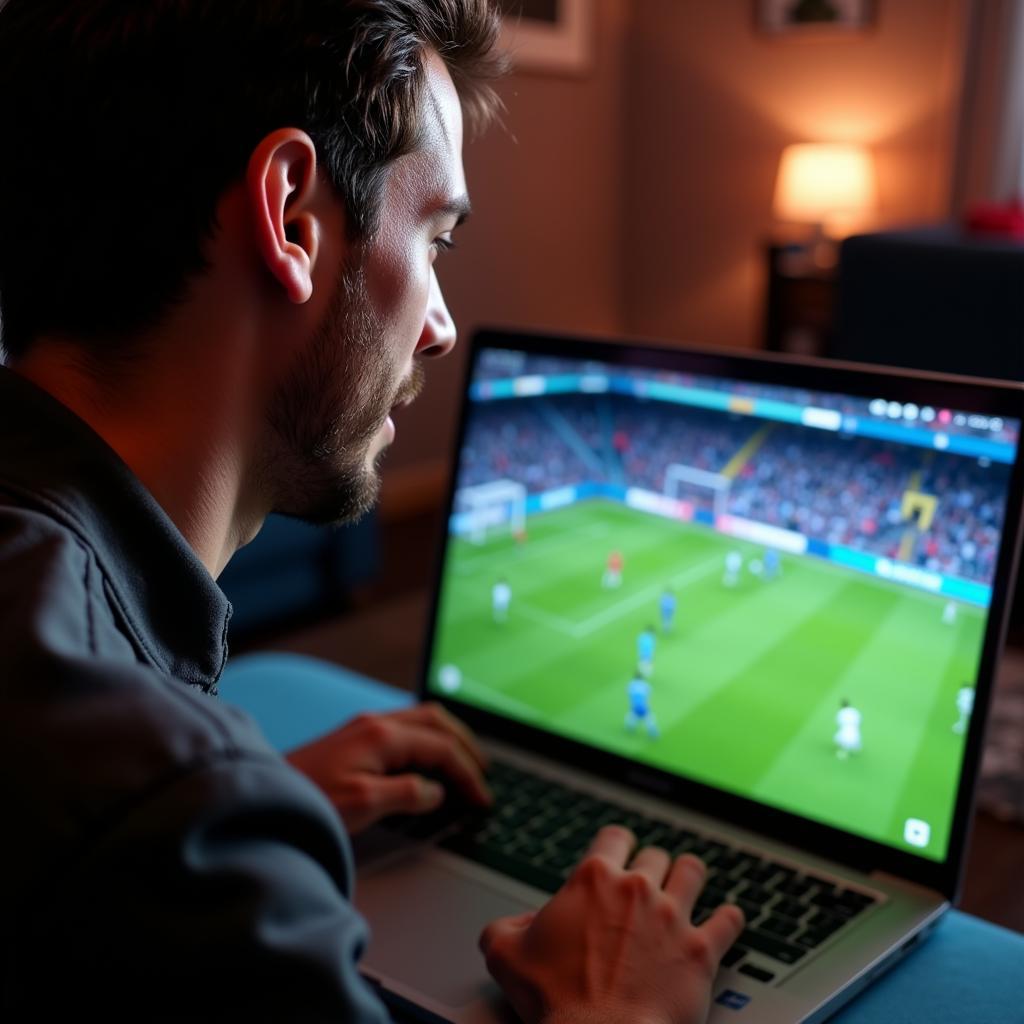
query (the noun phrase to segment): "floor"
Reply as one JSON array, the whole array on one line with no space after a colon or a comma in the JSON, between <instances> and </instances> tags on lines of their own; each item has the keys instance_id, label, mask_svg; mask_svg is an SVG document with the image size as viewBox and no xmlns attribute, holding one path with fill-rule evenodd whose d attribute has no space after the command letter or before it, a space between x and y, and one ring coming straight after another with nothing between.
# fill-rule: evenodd
<instances>
[{"instance_id":1,"label":"floor","mask_svg":"<svg viewBox=\"0 0 1024 1024\"><path fill-rule=\"evenodd\" d=\"M429 583L438 528L437 517L427 516L403 524L382 526L384 557L378 582L356 596L352 607L342 615L250 643L248 649L275 649L307 654L346 665L350 669L410 690L416 687L428 612ZM1024 826L999 820L981 811L975 817L960 908L1002 926L1024 933ZM1024 651L1014 650L1002 675L1024 673Z\"/></svg>"}]
</instances>

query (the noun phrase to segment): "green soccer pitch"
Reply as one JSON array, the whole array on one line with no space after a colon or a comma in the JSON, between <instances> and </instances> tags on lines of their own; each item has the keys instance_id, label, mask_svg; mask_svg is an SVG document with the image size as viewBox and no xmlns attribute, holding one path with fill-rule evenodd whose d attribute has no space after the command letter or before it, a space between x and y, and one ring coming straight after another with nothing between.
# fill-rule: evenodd
<instances>
[{"instance_id":1,"label":"green soccer pitch","mask_svg":"<svg viewBox=\"0 0 1024 1024\"><path fill-rule=\"evenodd\" d=\"M945 857L964 737L955 732L957 690L975 679L985 623L983 610L960 604L954 623L943 622L945 599L806 557L782 554L780 576L771 581L749 569L765 550L697 525L677 523L600 500L530 517L525 541L502 534L479 546L454 537L450 542L429 685L438 694L444 665L449 696L938 861ZM650 624L657 634L649 701L660 735L626 729L627 687L637 664L637 635ZM841 760L835 747L836 715L844 698L862 713L862 750ZM491 587L503 576L513 592L506 622L496 622L492 611ZM929 823L931 839L923 850L908 846L903 827L910 817ZM601 585L608 554L614 549L625 558L622 583L612 590ZM666 585L672 585L678 602L672 628L662 630L658 600ZM725 554L732 549L742 552L745 561L736 586L725 584Z\"/></svg>"}]
</instances>

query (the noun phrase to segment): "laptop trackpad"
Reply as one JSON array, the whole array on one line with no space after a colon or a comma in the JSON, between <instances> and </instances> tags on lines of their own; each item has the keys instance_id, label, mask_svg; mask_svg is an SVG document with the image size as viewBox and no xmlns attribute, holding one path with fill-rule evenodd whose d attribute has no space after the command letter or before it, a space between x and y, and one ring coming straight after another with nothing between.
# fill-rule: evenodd
<instances>
[{"instance_id":1,"label":"laptop trackpad","mask_svg":"<svg viewBox=\"0 0 1024 1024\"><path fill-rule=\"evenodd\" d=\"M531 910L531 905L460 873L458 869L427 857L403 858L359 878L355 904L371 925L371 940L364 962L375 974L398 980L438 1002L453 1008L465 1006L494 991L477 945L483 927L495 918Z\"/></svg>"}]
</instances>

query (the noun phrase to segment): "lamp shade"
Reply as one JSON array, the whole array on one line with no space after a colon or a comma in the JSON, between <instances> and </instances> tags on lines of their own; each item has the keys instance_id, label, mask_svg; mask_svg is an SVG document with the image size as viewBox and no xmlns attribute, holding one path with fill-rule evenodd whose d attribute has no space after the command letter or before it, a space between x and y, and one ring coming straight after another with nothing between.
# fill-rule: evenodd
<instances>
[{"instance_id":1,"label":"lamp shade","mask_svg":"<svg viewBox=\"0 0 1024 1024\"><path fill-rule=\"evenodd\" d=\"M876 194L874 168L868 151L862 146L838 144L804 143L789 146L783 151L776 183L773 207L776 218L783 221L823 225L828 233L837 233L844 225L873 212L876 205Z\"/></svg>"}]
</instances>

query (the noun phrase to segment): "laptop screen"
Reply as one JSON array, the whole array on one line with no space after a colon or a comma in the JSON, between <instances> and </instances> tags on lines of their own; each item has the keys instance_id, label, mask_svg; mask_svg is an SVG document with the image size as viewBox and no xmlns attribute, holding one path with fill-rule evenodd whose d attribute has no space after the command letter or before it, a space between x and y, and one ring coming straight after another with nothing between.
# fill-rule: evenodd
<instances>
[{"instance_id":1,"label":"laptop screen","mask_svg":"<svg viewBox=\"0 0 1024 1024\"><path fill-rule=\"evenodd\" d=\"M472 370L427 686L434 693L938 862L946 856L1021 422L1013 419L896 400L891 395L849 395L498 348L483 348Z\"/></svg>"}]
</instances>

